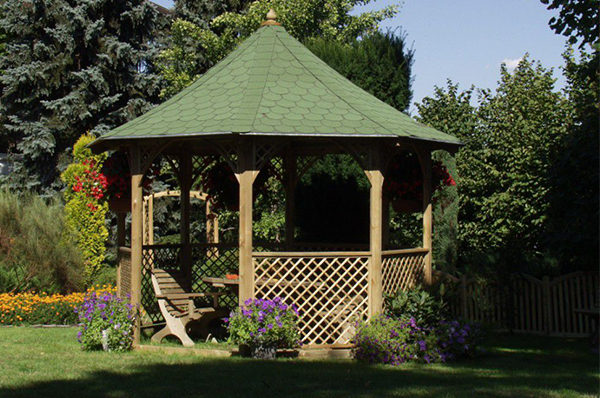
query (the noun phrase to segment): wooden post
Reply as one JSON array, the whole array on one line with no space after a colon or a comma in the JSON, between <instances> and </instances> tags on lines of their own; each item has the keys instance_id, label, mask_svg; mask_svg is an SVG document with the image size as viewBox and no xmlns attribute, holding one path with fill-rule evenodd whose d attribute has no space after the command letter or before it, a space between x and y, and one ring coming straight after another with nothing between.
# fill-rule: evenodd
<instances>
[{"instance_id":1,"label":"wooden post","mask_svg":"<svg viewBox=\"0 0 600 398\"><path fill-rule=\"evenodd\" d=\"M117 273L117 297L123 297L122 293L121 280L121 271L122 273L121 264L121 247L124 247L126 243L126 228L125 230L126 222L126 213L118 212L117 215L117 262L118 266Z\"/></svg>"},{"instance_id":2,"label":"wooden post","mask_svg":"<svg viewBox=\"0 0 600 398\"><path fill-rule=\"evenodd\" d=\"M550 335L552 327L552 320L551 316L552 316L550 288L550 281L549 276L544 276L542 281L543 295L542 301L543 305L544 317L544 327L546 335Z\"/></svg>"},{"instance_id":3,"label":"wooden post","mask_svg":"<svg viewBox=\"0 0 600 398\"><path fill-rule=\"evenodd\" d=\"M219 226L218 215L213 212L212 207L212 202L210 198L207 198L206 203L206 215L207 225L206 229L207 235L207 243L219 243Z\"/></svg>"},{"instance_id":4,"label":"wooden post","mask_svg":"<svg viewBox=\"0 0 600 398\"><path fill-rule=\"evenodd\" d=\"M180 210L181 214L180 223L180 241L182 245L181 260L181 268L184 274L191 285L192 272L191 259L190 232L190 195L192 172L192 162L191 155L185 151L180 157L180 171L179 175L180 195Z\"/></svg>"},{"instance_id":5,"label":"wooden post","mask_svg":"<svg viewBox=\"0 0 600 398\"><path fill-rule=\"evenodd\" d=\"M382 205L383 197L382 192L384 179L380 164L379 152L373 149L372 156L372 166L370 171L368 171L371 186L370 191L370 251L371 255L369 265L369 318L381 312L383 308L382 266L382 224L383 212Z\"/></svg>"},{"instance_id":6,"label":"wooden post","mask_svg":"<svg viewBox=\"0 0 600 398\"><path fill-rule=\"evenodd\" d=\"M432 194L431 158L431 152L427 151L422 153L419 157L421 162L423 177L423 248L428 249L428 252L425 259L424 279L425 285L430 285L432 282L432 226L433 221L432 208L432 202L431 198Z\"/></svg>"},{"instance_id":7,"label":"wooden post","mask_svg":"<svg viewBox=\"0 0 600 398\"><path fill-rule=\"evenodd\" d=\"M253 243L252 239L253 183L255 176L254 170L253 147L247 142L241 142L238 151L238 169L236 175L239 182L239 289L239 304L242 305L246 300L254 297L254 268L252 256Z\"/></svg>"},{"instance_id":8,"label":"wooden post","mask_svg":"<svg viewBox=\"0 0 600 398\"><path fill-rule=\"evenodd\" d=\"M287 150L285 155L284 162L285 203L285 247L287 251L293 251L295 222L294 218L295 204L295 192L297 159L295 154L291 150Z\"/></svg>"},{"instance_id":9,"label":"wooden post","mask_svg":"<svg viewBox=\"0 0 600 398\"><path fill-rule=\"evenodd\" d=\"M464 275L460 275L460 294L461 312L461 316L465 319L469 319L468 315L467 294L467 276L463 274Z\"/></svg>"},{"instance_id":10,"label":"wooden post","mask_svg":"<svg viewBox=\"0 0 600 398\"><path fill-rule=\"evenodd\" d=\"M142 186L143 170L141 154L141 150L139 146L135 146L131 148L131 197L132 201L131 210L131 289L131 303L136 309L136 317L134 327L134 345L139 345L140 338L141 312L141 290L142 256L143 232L143 191Z\"/></svg>"}]
</instances>

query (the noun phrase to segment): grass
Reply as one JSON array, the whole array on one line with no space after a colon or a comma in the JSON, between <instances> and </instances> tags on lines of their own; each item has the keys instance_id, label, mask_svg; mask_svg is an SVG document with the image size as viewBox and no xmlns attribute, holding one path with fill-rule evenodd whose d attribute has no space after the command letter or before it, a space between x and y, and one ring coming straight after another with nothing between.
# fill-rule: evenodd
<instances>
[{"instance_id":1,"label":"grass","mask_svg":"<svg viewBox=\"0 0 600 398\"><path fill-rule=\"evenodd\" d=\"M408 364L397 367L365 365L350 361L310 361L294 360L260 361L238 358L205 358L189 355L174 355L137 351L123 354L80 351L76 342L77 329L39 329L23 328L0 328L0 397L162 397L406 397L542 397L596 397L599 393L599 367L597 354L591 354L585 341L503 334L489 336L485 355L479 358L438 365Z\"/></svg>"}]
</instances>

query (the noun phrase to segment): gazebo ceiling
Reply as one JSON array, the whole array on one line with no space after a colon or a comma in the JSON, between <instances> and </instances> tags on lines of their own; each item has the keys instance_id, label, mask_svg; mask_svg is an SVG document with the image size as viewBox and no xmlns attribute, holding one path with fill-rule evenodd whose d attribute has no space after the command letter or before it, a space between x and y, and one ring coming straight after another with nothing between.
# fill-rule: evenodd
<instances>
[{"instance_id":1,"label":"gazebo ceiling","mask_svg":"<svg viewBox=\"0 0 600 398\"><path fill-rule=\"evenodd\" d=\"M260 28L226 57L191 85L167 101L139 117L104 134L91 145L95 150L115 147L125 140L157 138L180 138L212 135L261 135L307 137L400 137L423 140L448 146L461 145L456 138L420 123L353 84L326 64L277 24L271 23Z\"/></svg>"}]
</instances>

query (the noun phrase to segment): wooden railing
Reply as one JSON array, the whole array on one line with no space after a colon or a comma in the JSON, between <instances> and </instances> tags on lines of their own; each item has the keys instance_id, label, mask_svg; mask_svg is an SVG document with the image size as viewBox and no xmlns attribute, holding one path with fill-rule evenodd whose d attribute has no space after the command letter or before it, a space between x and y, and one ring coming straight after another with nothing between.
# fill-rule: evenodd
<instances>
[{"instance_id":1,"label":"wooden railing","mask_svg":"<svg viewBox=\"0 0 600 398\"><path fill-rule=\"evenodd\" d=\"M435 279L448 280L454 283L456 288L451 307L455 315L477 322L496 324L516 332L572 337L588 336L597 327L591 319L581 314L576 310L596 308L599 284L599 278L597 273L576 272L552 279L543 276L542 280L524 274L514 274L506 284L491 283L475 278L470 278L464 275L459 278L439 272L434 272Z\"/></svg>"},{"instance_id":2,"label":"wooden railing","mask_svg":"<svg viewBox=\"0 0 600 398\"><path fill-rule=\"evenodd\" d=\"M348 344L354 334L356 321L367 316L368 310L368 269L370 258L370 252L253 252L255 297L271 299L278 297L284 297L287 303L295 305L298 309L300 316L300 329L302 341L308 346L326 345L331 346Z\"/></svg>"},{"instance_id":3,"label":"wooden railing","mask_svg":"<svg viewBox=\"0 0 600 398\"><path fill-rule=\"evenodd\" d=\"M392 295L396 293L400 290L406 290L414 287L422 282L424 278L425 264L425 259L428 253L428 249L419 248L413 249L391 250L382 251L382 275L383 293L386 295Z\"/></svg>"}]
</instances>

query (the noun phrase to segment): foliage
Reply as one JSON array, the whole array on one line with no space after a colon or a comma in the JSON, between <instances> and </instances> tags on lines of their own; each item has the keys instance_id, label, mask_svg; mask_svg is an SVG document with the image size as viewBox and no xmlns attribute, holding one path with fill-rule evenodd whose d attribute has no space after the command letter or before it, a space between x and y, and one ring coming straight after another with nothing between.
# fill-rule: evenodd
<instances>
[{"instance_id":1,"label":"foliage","mask_svg":"<svg viewBox=\"0 0 600 398\"><path fill-rule=\"evenodd\" d=\"M78 317L74 310L83 303L86 295L96 291L97 294L112 293L116 292L114 288L105 285L103 286L93 286L85 293L72 293L67 295L57 294L37 293L33 291L22 293L0 293L0 325L11 325L21 326L26 325L74 325L78 323Z\"/></svg>"},{"instance_id":2,"label":"foliage","mask_svg":"<svg viewBox=\"0 0 600 398\"><path fill-rule=\"evenodd\" d=\"M420 325L424 327L433 327L439 324L443 320L448 319L450 310L445 293L446 286L440 285L436 295L425 290L420 286L410 290L400 290L394 295L385 297L386 309L386 313L390 316L404 320L413 319Z\"/></svg>"},{"instance_id":3,"label":"foliage","mask_svg":"<svg viewBox=\"0 0 600 398\"><path fill-rule=\"evenodd\" d=\"M417 120L457 137L464 137L475 136L479 121L476 114L476 109L471 104L474 87L464 91L459 91L458 86L448 80L446 88L434 87L434 97L426 97L421 104L416 104L419 114ZM458 216L459 210L459 201L458 186L451 186L436 193L436 199L433 204L434 227L433 252L433 258L436 268L449 272L455 272L458 264L459 240L458 236L459 228ZM450 174L460 181L460 174L454 157L445 151L435 151L432 158L444 163Z\"/></svg>"},{"instance_id":4,"label":"foliage","mask_svg":"<svg viewBox=\"0 0 600 398\"><path fill-rule=\"evenodd\" d=\"M554 91L552 72L525 57L512 74L502 66L499 85L495 92L479 91L479 104L476 108L469 105L470 91L457 95L455 86L449 83L448 91L436 90L435 99L427 99L418 107L423 120L458 136L466 145L457 153L460 205L460 216L459 242L464 264L477 274L488 267L505 274L540 264L547 256L543 244L548 222L548 195L552 182L548 177L553 152L566 133L565 122L569 115L569 108L563 95ZM439 125L462 111L462 115L450 124L454 132ZM529 272L537 274L542 271L529 268ZM448 103L453 104L446 109Z\"/></svg>"},{"instance_id":5,"label":"foliage","mask_svg":"<svg viewBox=\"0 0 600 398\"><path fill-rule=\"evenodd\" d=\"M66 226L71 232L83 255L88 281L100 270L104 262L108 232L105 221L108 210L108 205L105 199L107 187L106 177L101 173L103 163L107 157L106 153L94 156L86 146L95 139L91 134L85 134L75 144L73 148L73 163L60 175L66 186L64 193L66 202L65 209Z\"/></svg>"},{"instance_id":6,"label":"foliage","mask_svg":"<svg viewBox=\"0 0 600 398\"><path fill-rule=\"evenodd\" d=\"M574 44L581 40L580 48L587 44L598 44L600 37L599 14L600 4L599 0L541 0L542 3L548 5L548 10L559 10L559 16L551 18L549 25L557 34L561 34L568 37L570 44Z\"/></svg>"},{"instance_id":7,"label":"foliage","mask_svg":"<svg viewBox=\"0 0 600 398\"><path fill-rule=\"evenodd\" d=\"M384 315L379 315L368 321L359 322L353 342L355 346L353 353L355 359L363 362L396 365L409 361L415 361L429 363L440 362L465 356L472 356L478 353L481 342L479 329L473 326L456 321L438 324L432 327L422 327L412 318L398 319Z\"/></svg>"},{"instance_id":8,"label":"foliage","mask_svg":"<svg viewBox=\"0 0 600 398\"><path fill-rule=\"evenodd\" d=\"M271 7L278 13L278 19L290 34L300 41L316 37L343 42L350 42L358 37L375 31L380 22L395 15L398 7L393 5L377 11L372 11L355 14L350 12L355 6L369 3L373 1L343 0L257 0L243 7L233 7L210 20L207 27L199 26L188 20L176 19L171 28L173 39L172 45L160 54L160 72L169 85L161 92L162 98L167 98L186 87L211 66L224 57L236 46L256 31ZM214 14L225 8L217 7ZM207 21L207 17L203 15L202 20Z\"/></svg>"},{"instance_id":9,"label":"foliage","mask_svg":"<svg viewBox=\"0 0 600 398\"><path fill-rule=\"evenodd\" d=\"M77 310L79 320L82 325L78 336L78 340L81 344L82 349L87 350L95 350L104 349L108 351L126 351L131 349L133 341L134 307L121 299L111 292L106 292L99 294L95 292L87 294L85 300Z\"/></svg>"},{"instance_id":10,"label":"foliage","mask_svg":"<svg viewBox=\"0 0 600 398\"><path fill-rule=\"evenodd\" d=\"M262 299L249 299L242 306L231 313L227 321L231 341L239 345L247 345L251 347L264 347L293 348L301 344L298 329L298 311L294 305L288 306L279 297L272 300Z\"/></svg>"},{"instance_id":11,"label":"foliage","mask_svg":"<svg viewBox=\"0 0 600 398\"><path fill-rule=\"evenodd\" d=\"M407 111L412 97L411 85L412 81L411 72L414 59L414 50L406 47L406 34L398 34L390 30L383 32L377 30L357 40L350 41L350 43L318 37L306 41L307 48L339 73L360 87L398 110Z\"/></svg>"},{"instance_id":12,"label":"foliage","mask_svg":"<svg viewBox=\"0 0 600 398\"><path fill-rule=\"evenodd\" d=\"M241 12L251 0L176 0L174 6L174 12L176 17L189 21L198 26L205 28L209 28L209 22L224 12Z\"/></svg>"},{"instance_id":13,"label":"foliage","mask_svg":"<svg viewBox=\"0 0 600 398\"><path fill-rule=\"evenodd\" d=\"M83 262L77 247L72 242L69 230L65 224L63 206L54 201L46 202L37 196L31 195L18 196L14 193L0 189L0 292L22 292L33 290L51 293L67 293L81 289L83 285Z\"/></svg>"},{"instance_id":14,"label":"foliage","mask_svg":"<svg viewBox=\"0 0 600 398\"><path fill-rule=\"evenodd\" d=\"M152 102L157 100L161 82L153 67L156 50L154 36L157 26L157 12L149 2L142 0L121 1L111 0L92 1L46 0L8 0L0 3L0 29L7 33L6 53L0 60L0 69L4 71L0 78L0 83L4 88L0 97L1 112L7 118L4 124L10 147L15 148L15 169L7 182L11 188L19 191L32 190L47 192L58 188L60 182L56 180L58 161L66 149L72 146L83 130L100 132L121 124L148 110Z\"/></svg>"}]
</instances>

